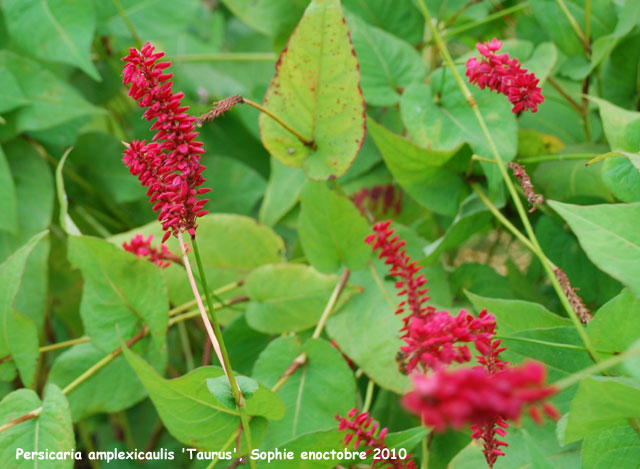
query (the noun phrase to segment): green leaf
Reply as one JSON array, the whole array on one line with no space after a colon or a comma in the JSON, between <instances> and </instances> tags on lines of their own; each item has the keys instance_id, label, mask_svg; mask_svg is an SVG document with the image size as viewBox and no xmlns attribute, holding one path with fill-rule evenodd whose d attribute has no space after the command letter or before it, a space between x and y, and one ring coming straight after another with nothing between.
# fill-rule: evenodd
<instances>
[{"instance_id":1,"label":"green leaf","mask_svg":"<svg viewBox=\"0 0 640 469\"><path fill-rule=\"evenodd\" d=\"M310 0L222 0L222 3L236 16L253 28L273 38L280 39L284 39L291 33L298 22Z\"/></svg>"},{"instance_id":2,"label":"green leaf","mask_svg":"<svg viewBox=\"0 0 640 469\"><path fill-rule=\"evenodd\" d=\"M388 268L381 260L375 260L362 270L352 272L350 280L353 284L359 285L364 289L363 293L355 295L341 308L340 312L329 319L326 328L328 335L335 340L342 352L352 360L372 379L381 387L399 393L406 393L410 386L407 377L399 372L396 358L399 348L403 343L400 339L400 330L403 326L401 318L394 313L400 300L397 295L392 281L385 280Z\"/></svg>"},{"instance_id":3,"label":"green leaf","mask_svg":"<svg viewBox=\"0 0 640 469\"><path fill-rule=\"evenodd\" d=\"M216 398L220 402L230 409L234 410L237 408L232 389L226 375L223 375L215 378L207 378L206 381L208 389ZM255 391L257 391L259 386L255 380L244 376L236 376L236 381L245 400L247 400L252 398Z\"/></svg>"},{"instance_id":4,"label":"green leaf","mask_svg":"<svg viewBox=\"0 0 640 469\"><path fill-rule=\"evenodd\" d=\"M530 73L534 73L541 83L544 83L550 74L558 59L558 51L555 45L550 42L545 42L538 45L528 59L522 61L522 66L527 69Z\"/></svg>"},{"instance_id":5,"label":"green leaf","mask_svg":"<svg viewBox=\"0 0 640 469\"><path fill-rule=\"evenodd\" d=\"M64 395L56 385L48 385L45 389L44 401L42 403L34 391L27 389L21 389L13 392L0 401L0 425L7 423L31 411L35 410L42 405L42 412L38 417L26 421L0 434L0 459L9 466L9 461L13 461L9 467L17 469L35 468L39 467L38 460L26 460L23 455L20 459L16 458L17 451L22 449L25 453L35 451L70 452L76 449L73 427L68 403ZM52 469L71 469L74 465L74 459L68 458L60 460L50 460L40 466Z\"/></svg>"},{"instance_id":6,"label":"green leaf","mask_svg":"<svg viewBox=\"0 0 640 469\"><path fill-rule=\"evenodd\" d=\"M537 21L560 49L568 56L585 55L584 49L567 18L555 0L532 0L530 3ZM591 24L592 38L596 39L612 31L616 22L615 8L611 1L603 0L594 3L591 7ZM580 0L566 0L565 4L579 26L584 29L585 20L584 1Z\"/></svg>"},{"instance_id":7,"label":"green leaf","mask_svg":"<svg viewBox=\"0 0 640 469\"><path fill-rule=\"evenodd\" d=\"M586 196L599 198L606 201L615 201L603 178L601 168L585 166L587 162L593 155L584 153L584 159L561 160L541 163L536 168L531 176L536 190L544 194L546 198L555 200L566 201L573 198Z\"/></svg>"},{"instance_id":8,"label":"green leaf","mask_svg":"<svg viewBox=\"0 0 640 469\"><path fill-rule=\"evenodd\" d=\"M630 146L629 137L626 131L628 127L640 119L640 112L627 110L617 106L605 100L589 96L590 100L596 102L599 107L602 123L607 140L612 150L616 150L636 152L640 150L638 147Z\"/></svg>"},{"instance_id":9,"label":"green leaf","mask_svg":"<svg viewBox=\"0 0 640 469\"><path fill-rule=\"evenodd\" d=\"M271 158L271 171L269 181L267 185L262 204L260 209L259 218L261 222L269 226L273 226L288 212L297 204L300 193L307 179L305 174L301 169L288 166L280 162L276 158Z\"/></svg>"},{"instance_id":10,"label":"green leaf","mask_svg":"<svg viewBox=\"0 0 640 469\"><path fill-rule=\"evenodd\" d=\"M270 335L260 333L248 326L245 315L241 315L227 326L223 329L223 337L229 356L230 361L234 370L245 375L250 375L257 358L270 342L272 338Z\"/></svg>"},{"instance_id":11,"label":"green leaf","mask_svg":"<svg viewBox=\"0 0 640 469\"><path fill-rule=\"evenodd\" d=\"M86 332L96 347L104 352L110 352L119 346L121 338L126 340L137 334L144 325L148 325L152 339L160 347L164 343L168 321L168 302L166 288L159 269L150 262L138 258L132 254L119 249L106 241L97 238L70 236L69 241L69 261L82 271L84 283L80 312Z\"/></svg>"},{"instance_id":12,"label":"green leaf","mask_svg":"<svg viewBox=\"0 0 640 469\"><path fill-rule=\"evenodd\" d=\"M440 68L430 75L430 85L422 84L414 84L406 89L401 101L402 119L413 141L420 146L437 150L450 150L465 142L469 143L475 154L489 158L494 157L473 111L449 71ZM506 97L475 87L471 87L475 100L503 160L510 161L515 157L517 146L517 128L515 116L511 111L511 105ZM500 183L501 177L495 164L480 162L492 185ZM458 71L463 74L462 68Z\"/></svg>"},{"instance_id":13,"label":"green leaf","mask_svg":"<svg viewBox=\"0 0 640 469\"><path fill-rule=\"evenodd\" d=\"M278 395L286 405L286 413L282 420L270 423L268 434L263 445L266 448L279 446L283 443L307 433L322 430L331 430L336 428L335 414L345 415L355 405L355 384L352 372L339 352L323 339L311 339L302 346L296 337L282 337L273 341L262 353L255 364L253 377L269 386L274 386L296 357L305 352L308 358L307 362L296 371L278 391Z\"/></svg>"},{"instance_id":14,"label":"green leaf","mask_svg":"<svg viewBox=\"0 0 640 469\"><path fill-rule=\"evenodd\" d=\"M640 296L640 232L637 228L640 223L640 203L582 206L566 204L554 201L548 201L549 205L564 218L578 238L582 247L591 260L600 268L628 286L636 296Z\"/></svg>"},{"instance_id":15,"label":"green leaf","mask_svg":"<svg viewBox=\"0 0 640 469\"><path fill-rule=\"evenodd\" d=\"M543 306L539 304L520 300L512 300L496 298L488 298L466 291L465 293L478 312L485 309L496 317L498 329L500 335L506 335L526 329L549 328L559 326L568 326L571 324L569 320L552 313Z\"/></svg>"},{"instance_id":16,"label":"green leaf","mask_svg":"<svg viewBox=\"0 0 640 469\"><path fill-rule=\"evenodd\" d=\"M341 9L339 0L313 0L290 39L276 66L276 73L265 96L264 105L308 139L313 140L316 150L306 146L291 133L264 113L260 114L260 127L263 144L273 156L289 166L302 167L310 178L323 180L333 176L338 177L345 173L357 155L365 138L364 100L359 85L360 78L358 65Z\"/></svg>"},{"instance_id":17,"label":"green leaf","mask_svg":"<svg viewBox=\"0 0 640 469\"><path fill-rule=\"evenodd\" d=\"M637 433L626 423L620 426L601 430L586 437L582 445L582 469L596 469L609 467L619 469L636 469L640 460L640 444Z\"/></svg>"},{"instance_id":18,"label":"green leaf","mask_svg":"<svg viewBox=\"0 0 640 469\"><path fill-rule=\"evenodd\" d=\"M640 17L640 3L631 1L626 1L623 5L618 18L618 22L614 31L610 34L601 37L594 41L592 45L591 66L592 70L598 66L613 50L616 46L636 25Z\"/></svg>"},{"instance_id":19,"label":"green leaf","mask_svg":"<svg viewBox=\"0 0 640 469\"><path fill-rule=\"evenodd\" d=\"M589 435L597 433L616 425L628 418L640 416L640 388L620 378L588 377L581 381L576 395L571 405L565 436L565 443L577 441Z\"/></svg>"},{"instance_id":20,"label":"green leaf","mask_svg":"<svg viewBox=\"0 0 640 469\"><path fill-rule=\"evenodd\" d=\"M625 288L619 295L612 299L599 309L592 320L588 325L587 331L595 347L599 350L603 350L613 354L622 353L632 345L638 338L638 332L640 328L640 300Z\"/></svg>"},{"instance_id":21,"label":"green leaf","mask_svg":"<svg viewBox=\"0 0 640 469\"><path fill-rule=\"evenodd\" d=\"M16 189L9 166L1 146L0 147L0 211L3 215L0 218L0 230L16 233L18 226ZM2 90L2 83L0 83L0 90Z\"/></svg>"},{"instance_id":22,"label":"green leaf","mask_svg":"<svg viewBox=\"0 0 640 469\"><path fill-rule=\"evenodd\" d=\"M238 411L230 410L213 395L207 387L207 379L223 376L224 372L221 368L211 366L201 367L179 378L168 380L163 378L146 362L127 348L123 347L125 357L145 387L159 415L167 429L175 438L184 444L199 448L217 451L225 444L238 428L241 423ZM272 419L281 418L284 413L283 405L277 395L261 385L254 397L246 402L246 413L251 416L261 416ZM259 425L260 419L253 419L252 426ZM246 442L242 441L242 446L246 448Z\"/></svg>"},{"instance_id":23,"label":"green leaf","mask_svg":"<svg viewBox=\"0 0 640 469\"><path fill-rule=\"evenodd\" d=\"M46 129L80 118L106 112L86 101L77 91L55 75L35 62L17 55L9 51L0 51L0 69L5 68L11 69L28 103L9 114L7 119L8 125L0 127L0 133L16 133L26 131L34 131ZM3 131L3 127L8 129Z\"/></svg>"},{"instance_id":24,"label":"green leaf","mask_svg":"<svg viewBox=\"0 0 640 469\"><path fill-rule=\"evenodd\" d=\"M378 106L392 106L399 102L402 91L411 84L422 82L426 75L426 68L419 53L408 43L374 26L369 25L357 17L351 16L348 22L352 37L354 47L359 63L362 76L361 85L367 104Z\"/></svg>"},{"instance_id":25,"label":"green leaf","mask_svg":"<svg viewBox=\"0 0 640 469\"><path fill-rule=\"evenodd\" d=\"M3 5L5 20L11 37L22 49L40 59L55 61L66 63L79 67L94 79L100 81L100 77L90 58L90 47L93 37L95 26L95 13L91 2L79 0L49 0L45 2L38 0L4 0Z\"/></svg>"},{"instance_id":26,"label":"green leaf","mask_svg":"<svg viewBox=\"0 0 640 469\"><path fill-rule=\"evenodd\" d=\"M77 422L91 415L99 413L113 413L121 411L135 405L146 397L147 393L137 376L128 364L123 356L118 356L105 366L96 372L79 386L71 391L67 397L70 407L73 421ZM105 353L97 348L91 343L75 345L55 359L48 376L48 382L63 388L69 384L83 373L105 357ZM161 370L165 368L167 357L166 350L156 348L148 338L144 338L131 348L144 355L146 359L150 361L156 370Z\"/></svg>"},{"instance_id":27,"label":"green leaf","mask_svg":"<svg viewBox=\"0 0 640 469\"><path fill-rule=\"evenodd\" d=\"M468 191L461 176L446 166L453 164L463 164L472 156L467 145L461 145L451 150L433 150L421 148L400 136L392 133L369 117L368 122L369 131L381 153L386 164L396 180L409 195L424 206L438 213L452 216L456 214L460 203Z\"/></svg>"},{"instance_id":28,"label":"green leaf","mask_svg":"<svg viewBox=\"0 0 640 469\"><path fill-rule=\"evenodd\" d=\"M47 235L46 231L34 236L25 244L0 265L0 323L1 327L0 340L0 356L13 355L21 377L26 386L30 386L33 382L39 353L38 348L38 334L35 324L28 318L14 310L14 302L20 286L28 257L40 241ZM9 381L15 377L15 369L13 363L0 364L0 380Z\"/></svg>"},{"instance_id":29,"label":"green leaf","mask_svg":"<svg viewBox=\"0 0 640 469\"><path fill-rule=\"evenodd\" d=\"M413 45L418 45L423 39L425 26L423 18L420 12L411 0L397 0L393 2L389 2L386 0L342 0L342 4L345 9L357 15L370 24L376 27L386 31L397 37L405 40Z\"/></svg>"},{"instance_id":30,"label":"green leaf","mask_svg":"<svg viewBox=\"0 0 640 469\"><path fill-rule=\"evenodd\" d=\"M221 157L217 157L212 160L205 160L204 163L207 167L203 173L204 178L212 182L214 190L207 194L208 202L204 208L212 213L235 213L249 215L265 191L266 184L263 178L254 170L238 160Z\"/></svg>"},{"instance_id":31,"label":"green leaf","mask_svg":"<svg viewBox=\"0 0 640 469\"><path fill-rule=\"evenodd\" d=\"M299 218L299 230L300 240L304 251L310 263L319 271L325 273L334 273L344 266L352 270L357 270L363 267L370 256L370 248L364 241L370 231L368 224L350 200L337 194L329 189L325 183L308 181L301 194L301 210Z\"/></svg>"},{"instance_id":32,"label":"green leaf","mask_svg":"<svg viewBox=\"0 0 640 469\"><path fill-rule=\"evenodd\" d=\"M65 189L63 174L64 165L71 150L70 148L65 153L58 164L56 169L55 176L56 187L59 209L59 220L60 226L67 234L76 235L82 235L82 234L68 213L68 200Z\"/></svg>"},{"instance_id":33,"label":"green leaf","mask_svg":"<svg viewBox=\"0 0 640 469\"><path fill-rule=\"evenodd\" d=\"M24 105L28 104L28 100L26 99L22 90L10 67L6 66L8 65L0 61L0 113L4 113Z\"/></svg>"},{"instance_id":34,"label":"green leaf","mask_svg":"<svg viewBox=\"0 0 640 469\"><path fill-rule=\"evenodd\" d=\"M264 333L277 334L307 329L313 326L318 322L331 295L339 280L336 275L324 275L318 272L312 267L299 264L264 265L250 273L245 282L246 293L252 301L247 308L246 315L248 324L253 328ZM347 288L341 296L339 305L343 303L354 293L354 288Z\"/></svg>"},{"instance_id":35,"label":"green leaf","mask_svg":"<svg viewBox=\"0 0 640 469\"><path fill-rule=\"evenodd\" d=\"M602 168L603 179L613 194L620 200L624 202L640 202L640 171L633 163L634 160L640 166L640 156L628 153L629 158L610 158L605 161Z\"/></svg>"},{"instance_id":36,"label":"green leaf","mask_svg":"<svg viewBox=\"0 0 640 469\"><path fill-rule=\"evenodd\" d=\"M341 451L344 447L344 433L339 433L336 428L329 430L312 432L304 434L285 442L278 444L278 448L293 452L294 458L290 460L273 460L265 466L271 469L322 469L335 467L337 461L330 459L326 460L318 459L302 459L302 453L307 452L325 452L335 450L336 452ZM269 450L276 448L272 446L263 448Z\"/></svg>"}]
</instances>

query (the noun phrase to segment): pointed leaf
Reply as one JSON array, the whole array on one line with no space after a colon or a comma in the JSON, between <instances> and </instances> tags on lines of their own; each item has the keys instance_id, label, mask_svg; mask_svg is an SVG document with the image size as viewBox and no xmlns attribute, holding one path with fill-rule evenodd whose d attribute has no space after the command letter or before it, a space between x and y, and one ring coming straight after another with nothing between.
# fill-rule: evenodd
<instances>
[{"instance_id":1,"label":"pointed leaf","mask_svg":"<svg viewBox=\"0 0 640 469\"><path fill-rule=\"evenodd\" d=\"M578 238L582 247L591 260L600 268L629 287L636 296L640 296L640 229L640 203L581 206L561 203L556 201L548 201L549 205L564 218Z\"/></svg>"},{"instance_id":2,"label":"pointed leaf","mask_svg":"<svg viewBox=\"0 0 640 469\"><path fill-rule=\"evenodd\" d=\"M209 391L221 402L230 409L235 410L236 408L236 404L232 389L226 375L223 375L215 378L208 378L206 381ZM244 376L236 376L236 381L245 400L251 399L259 386L255 380Z\"/></svg>"},{"instance_id":3,"label":"pointed leaf","mask_svg":"<svg viewBox=\"0 0 640 469\"><path fill-rule=\"evenodd\" d=\"M91 337L93 345L107 353L117 348L120 342L119 333L125 341L137 334L145 324L150 327L151 336L159 347L164 343L168 320L168 302L166 288L159 269L153 264L117 248L106 241L97 238L69 236L69 261L81 270L84 280L83 292L80 311L87 335Z\"/></svg>"},{"instance_id":4,"label":"pointed leaf","mask_svg":"<svg viewBox=\"0 0 640 469\"><path fill-rule=\"evenodd\" d=\"M271 167L270 178L265 191L263 201L260 209L259 218L261 222L269 226L273 226L297 204L300 193L307 179L302 169L285 165L275 158L271 158Z\"/></svg>"},{"instance_id":5,"label":"pointed leaf","mask_svg":"<svg viewBox=\"0 0 640 469\"><path fill-rule=\"evenodd\" d=\"M7 231L12 233L16 232L18 227L16 191L15 186L9 166L1 146L0 147L0 212L3 214L0 218L0 231ZM2 88L2 83L0 83L0 91Z\"/></svg>"},{"instance_id":6,"label":"pointed leaf","mask_svg":"<svg viewBox=\"0 0 640 469\"><path fill-rule=\"evenodd\" d=\"M289 166L302 167L311 178L324 180L332 176L338 177L345 173L359 152L365 136L364 101L359 85L360 76L356 57L350 41L349 32L343 17L339 0L313 0L291 37L276 66L276 73L265 96L264 105L305 137L315 143L315 149L305 145L292 134L264 113L260 114L260 129L263 143L272 155Z\"/></svg>"},{"instance_id":7,"label":"pointed leaf","mask_svg":"<svg viewBox=\"0 0 640 469\"><path fill-rule=\"evenodd\" d=\"M69 148L64 154L59 162L55 173L56 189L59 207L59 222L61 227L67 234L76 235L80 235L82 234L71 217L68 212L68 199L65 190L63 174L63 169L66 159L73 148Z\"/></svg>"}]
</instances>

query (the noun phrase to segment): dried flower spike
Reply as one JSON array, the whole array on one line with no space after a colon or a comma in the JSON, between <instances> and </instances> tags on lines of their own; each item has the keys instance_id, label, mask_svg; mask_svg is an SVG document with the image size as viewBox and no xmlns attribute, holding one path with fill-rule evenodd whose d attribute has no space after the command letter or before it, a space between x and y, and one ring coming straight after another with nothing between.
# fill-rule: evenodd
<instances>
[{"instance_id":1,"label":"dried flower spike","mask_svg":"<svg viewBox=\"0 0 640 469\"><path fill-rule=\"evenodd\" d=\"M538 207L544 203L544 197L540 194L535 193L531 180L524 166L515 162L509 162L508 165L513 171L513 175L518 179L523 190L523 192L529 203L530 207L529 213L533 213Z\"/></svg>"},{"instance_id":2,"label":"dried flower spike","mask_svg":"<svg viewBox=\"0 0 640 469\"><path fill-rule=\"evenodd\" d=\"M512 112L519 113L529 109L537 113L538 106L545 100L538 85L539 81L533 73L529 73L527 69L523 69L516 58L510 59L509 54L495 54L504 44L495 38L483 44L479 43L475 46L483 57L479 62L475 57L469 58L466 64L466 75L471 83L475 84L481 89L487 87L493 91L506 95L513 105Z\"/></svg>"},{"instance_id":3,"label":"dried flower spike","mask_svg":"<svg viewBox=\"0 0 640 469\"><path fill-rule=\"evenodd\" d=\"M165 268L169 266L171 262L182 263L181 259L177 256L173 254L165 244L161 244L160 249L156 248L151 245L154 236L150 235L145 239L143 235L138 234L129 242L124 242L122 245L123 249L135 255L140 258L148 260L161 268Z\"/></svg>"},{"instance_id":4,"label":"dried flower spike","mask_svg":"<svg viewBox=\"0 0 640 469\"><path fill-rule=\"evenodd\" d=\"M171 73L163 73L170 66L170 62L157 62L165 53L154 53L154 47L149 42L139 50L131 47L129 55L123 58L125 63L123 84L131 84L129 95L138 102L140 107L147 108L143 115L147 121L155 121L150 128L156 132L152 142L134 140L127 145L123 159L132 174L137 176L143 185L147 187L154 211L159 211L158 219L166 233L163 238L162 243L171 235L186 231L195 237L196 219L208 213L203 207L207 200L200 200L196 198L210 190L200 187L205 181L201 174L204 169L199 160L203 152L202 143L195 140L198 134L194 129L195 118L187 114L188 107L181 104L184 93L172 93Z\"/></svg>"},{"instance_id":5,"label":"dried flower spike","mask_svg":"<svg viewBox=\"0 0 640 469\"><path fill-rule=\"evenodd\" d=\"M356 451L363 443L365 453L369 455L376 449L387 449L385 439L388 432L388 428L383 428L378 432L379 424L373 420L367 412L358 413L357 409L354 408L349 411L347 418L336 415L336 418L339 422L338 431L347 431L344 441L345 446L349 446L355 436L355 442L353 447ZM381 467L399 469L417 469L416 464L409 453L405 459L375 459L371 467Z\"/></svg>"},{"instance_id":6,"label":"dried flower spike","mask_svg":"<svg viewBox=\"0 0 640 469\"><path fill-rule=\"evenodd\" d=\"M591 320L593 318L589 310L585 305L581 297L575 292L576 288L572 287L569 279L565 272L559 268L554 269L554 273L559 282L573 309L583 323L588 324Z\"/></svg>"}]
</instances>

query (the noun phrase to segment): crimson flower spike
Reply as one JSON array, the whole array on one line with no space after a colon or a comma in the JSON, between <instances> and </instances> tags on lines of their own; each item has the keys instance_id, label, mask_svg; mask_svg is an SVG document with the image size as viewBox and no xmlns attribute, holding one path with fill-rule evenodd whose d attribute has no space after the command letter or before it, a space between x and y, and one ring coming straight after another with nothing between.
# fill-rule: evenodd
<instances>
[{"instance_id":1,"label":"crimson flower spike","mask_svg":"<svg viewBox=\"0 0 640 469\"><path fill-rule=\"evenodd\" d=\"M173 93L171 80L172 74L163 72L172 64L157 61L164 56L164 52L154 52L154 47L148 42L139 51L133 47L123 60L127 62L124 68L124 84L131 84L129 95L138 102L139 106L145 108L144 118L150 122L155 119L150 129L156 132L151 142L135 140L126 145L123 160L131 173L137 176L143 186L149 187L147 193L165 232L162 243L172 234L176 235L185 231L194 236L198 218L208 213L203 207L207 200L198 200L198 196L211 190L199 187L206 181L201 175L205 168L200 162L200 156L204 153L203 144L194 139L199 135L194 129L195 118L187 114L188 107L181 104L184 93Z\"/></svg>"},{"instance_id":2,"label":"crimson flower spike","mask_svg":"<svg viewBox=\"0 0 640 469\"><path fill-rule=\"evenodd\" d=\"M475 46L483 57L479 62L475 57L469 58L466 64L466 75L471 83L475 84L481 89L487 87L491 90L506 95L513 106L512 113L519 113L530 109L533 113L537 112L538 106L545 100L538 85L539 80L534 73L530 73L520 65L516 58L511 59L508 53L495 54L502 47L503 43L495 38L485 43L479 43Z\"/></svg>"}]
</instances>

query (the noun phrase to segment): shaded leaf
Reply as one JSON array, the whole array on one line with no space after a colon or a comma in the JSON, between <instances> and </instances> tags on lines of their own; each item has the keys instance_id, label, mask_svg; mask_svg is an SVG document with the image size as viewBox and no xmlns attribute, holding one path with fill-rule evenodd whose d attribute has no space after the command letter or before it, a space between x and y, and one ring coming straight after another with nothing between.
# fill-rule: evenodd
<instances>
[{"instance_id":1,"label":"shaded leaf","mask_svg":"<svg viewBox=\"0 0 640 469\"><path fill-rule=\"evenodd\" d=\"M82 234L68 213L68 200L65 188L63 174L63 170L65 162L69 154L68 150L63 156L58 164L55 174L56 189L59 209L59 220L60 226L67 234L76 235L82 235Z\"/></svg>"},{"instance_id":2,"label":"shaded leaf","mask_svg":"<svg viewBox=\"0 0 640 469\"><path fill-rule=\"evenodd\" d=\"M301 169L288 166L282 163L275 158L271 158L271 171L269 181L266 188L263 201L260 209L259 218L261 222L269 226L273 226L288 212L298 203L300 193L307 179L305 173Z\"/></svg>"},{"instance_id":3,"label":"shaded leaf","mask_svg":"<svg viewBox=\"0 0 640 469\"><path fill-rule=\"evenodd\" d=\"M397 0L393 2L389 2L386 0L342 0L342 4L344 8L358 16L372 25L407 41L413 45L419 44L423 39L425 26L423 18L420 12L411 0Z\"/></svg>"},{"instance_id":4,"label":"shaded leaf","mask_svg":"<svg viewBox=\"0 0 640 469\"><path fill-rule=\"evenodd\" d=\"M230 409L234 410L237 408L232 389L226 375L222 375L215 378L207 378L206 383L209 390L216 398L220 402ZM245 376L236 376L236 381L245 400L251 399L255 391L257 391L259 386L257 382L254 380Z\"/></svg>"},{"instance_id":5,"label":"shaded leaf","mask_svg":"<svg viewBox=\"0 0 640 469\"><path fill-rule=\"evenodd\" d=\"M587 327L587 331L593 343L594 347L612 354L622 353L632 345L638 338L638 332L640 328L640 300L626 288L620 294L609 301L597 311Z\"/></svg>"},{"instance_id":6,"label":"shaded leaf","mask_svg":"<svg viewBox=\"0 0 640 469\"><path fill-rule=\"evenodd\" d=\"M234 159L217 157L212 160L205 160L206 168L203 175L211 184L215 188L207 196L209 201L204 208L212 213L234 213L250 215L257 203L264 193L266 184L263 178L253 169Z\"/></svg>"},{"instance_id":7,"label":"shaded leaf","mask_svg":"<svg viewBox=\"0 0 640 469\"><path fill-rule=\"evenodd\" d=\"M9 166L1 146L0 147L0 211L3 215L0 218L0 230L4 230L13 233L17 232L18 224L16 191ZM2 88L2 83L0 83L0 91Z\"/></svg>"}]
</instances>

